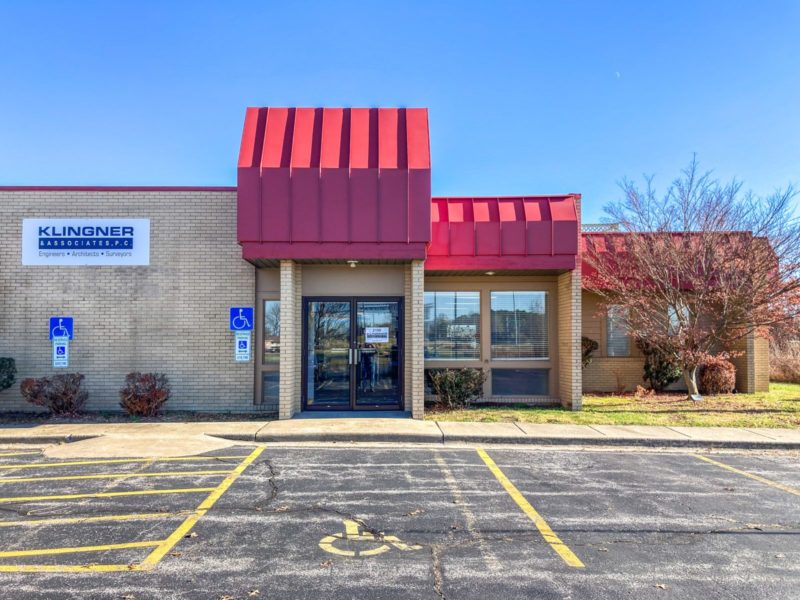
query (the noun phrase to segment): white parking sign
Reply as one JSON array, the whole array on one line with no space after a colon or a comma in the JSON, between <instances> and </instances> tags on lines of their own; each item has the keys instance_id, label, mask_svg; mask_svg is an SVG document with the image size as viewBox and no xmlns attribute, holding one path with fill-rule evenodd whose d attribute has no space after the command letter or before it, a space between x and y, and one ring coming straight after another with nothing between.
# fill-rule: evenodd
<instances>
[{"instance_id":1,"label":"white parking sign","mask_svg":"<svg viewBox=\"0 0 800 600\"><path fill-rule=\"evenodd\" d=\"M235 349L234 356L236 362L249 362L251 359L251 337L249 331L237 331L235 334Z\"/></svg>"},{"instance_id":2,"label":"white parking sign","mask_svg":"<svg viewBox=\"0 0 800 600\"><path fill-rule=\"evenodd\" d=\"M54 338L52 345L53 350L52 357L52 364L53 368L65 368L69 366L69 339L65 337L60 338Z\"/></svg>"}]
</instances>

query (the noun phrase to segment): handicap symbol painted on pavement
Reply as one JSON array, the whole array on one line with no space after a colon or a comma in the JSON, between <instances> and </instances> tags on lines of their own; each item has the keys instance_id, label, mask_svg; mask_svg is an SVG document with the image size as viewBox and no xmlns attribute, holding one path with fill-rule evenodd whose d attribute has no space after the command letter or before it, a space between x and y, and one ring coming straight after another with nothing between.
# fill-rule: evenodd
<instances>
[{"instance_id":1,"label":"handicap symbol painted on pavement","mask_svg":"<svg viewBox=\"0 0 800 600\"><path fill-rule=\"evenodd\" d=\"M249 331L253 329L254 315L254 311L253 307L230 307L230 331Z\"/></svg>"},{"instance_id":2,"label":"handicap symbol painted on pavement","mask_svg":"<svg viewBox=\"0 0 800 600\"><path fill-rule=\"evenodd\" d=\"M55 338L66 338L72 341L73 337L73 317L50 317L49 322L49 337L51 340Z\"/></svg>"},{"instance_id":3,"label":"handicap symbol painted on pavement","mask_svg":"<svg viewBox=\"0 0 800 600\"><path fill-rule=\"evenodd\" d=\"M420 545L403 543L397 536L377 534L364 530L362 525L356 521L348 519L343 522L346 531L323 537L319 543L321 549L332 554L349 557L368 557L380 555L394 548L401 551L410 551L423 549ZM346 549L353 547L357 549ZM352 542L359 542L353 545Z\"/></svg>"}]
</instances>

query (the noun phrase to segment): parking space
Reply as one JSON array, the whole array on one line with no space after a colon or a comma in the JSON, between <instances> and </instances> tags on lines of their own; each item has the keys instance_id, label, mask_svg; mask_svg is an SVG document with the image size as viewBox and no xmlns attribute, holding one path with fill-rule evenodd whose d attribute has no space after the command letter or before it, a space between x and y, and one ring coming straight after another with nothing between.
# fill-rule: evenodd
<instances>
[{"instance_id":1,"label":"parking space","mask_svg":"<svg viewBox=\"0 0 800 600\"><path fill-rule=\"evenodd\" d=\"M2 541L0 549L0 572L35 572L126 571L153 569L218 499L263 449L259 448L240 453L154 459L106 459L63 461L48 460L39 451L0 452L0 502Z\"/></svg>"},{"instance_id":2,"label":"parking space","mask_svg":"<svg viewBox=\"0 0 800 600\"><path fill-rule=\"evenodd\" d=\"M709 454L504 448L321 446L256 448L242 446L209 455L165 460L49 461L35 455L0 456L0 572L0 584L13 585L21 597L246 598L505 598L619 597L800 598L800 497L796 493L798 455L754 453Z\"/></svg>"}]
</instances>

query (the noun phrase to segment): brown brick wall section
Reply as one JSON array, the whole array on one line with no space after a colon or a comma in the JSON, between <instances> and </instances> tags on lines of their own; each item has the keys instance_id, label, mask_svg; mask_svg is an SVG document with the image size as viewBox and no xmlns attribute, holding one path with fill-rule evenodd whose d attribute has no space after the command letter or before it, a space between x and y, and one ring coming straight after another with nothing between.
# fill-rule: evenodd
<instances>
[{"instance_id":1,"label":"brown brick wall section","mask_svg":"<svg viewBox=\"0 0 800 600\"><path fill-rule=\"evenodd\" d=\"M170 378L173 393L167 409L240 412L253 410L254 363L234 363L233 336L228 327L229 306L252 306L255 298L255 269L242 259L236 235L236 193L231 191L152 191L0 191L0 356L15 357L19 372L16 386L0 394L0 411L32 410L19 394L19 379L76 370L85 374L90 410L118 410L118 391L126 374L133 370L165 372ZM151 266L65 267L27 266L21 265L21 219L37 217L70 218L149 218L151 222ZM64 314L75 318L75 339L70 348L70 369L52 370L47 318Z\"/></svg>"}]
</instances>

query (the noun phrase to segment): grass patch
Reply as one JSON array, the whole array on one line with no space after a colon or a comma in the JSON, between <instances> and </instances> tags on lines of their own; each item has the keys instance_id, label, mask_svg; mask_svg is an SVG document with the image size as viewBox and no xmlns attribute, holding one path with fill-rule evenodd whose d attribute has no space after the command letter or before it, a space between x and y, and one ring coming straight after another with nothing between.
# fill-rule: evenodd
<instances>
[{"instance_id":1,"label":"grass patch","mask_svg":"<svg viewBox=\"0 0 800 600\"><path fill-rule=\"evenodd\" d=\"M703 401L696 403L685 399L685 394L665 394L639 399L631 395L583 395L583 410L575 412L558 407L494 407L490 406L453 410L426 410L426 419L445 421L552 423L577 424L703 426L790 428L800 428L800 384L772 383L768 392L752 394L737 394L705 397Z\"/></svg>"}]
</instances>

